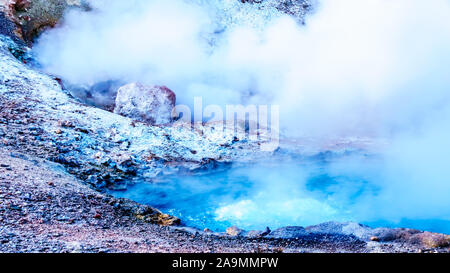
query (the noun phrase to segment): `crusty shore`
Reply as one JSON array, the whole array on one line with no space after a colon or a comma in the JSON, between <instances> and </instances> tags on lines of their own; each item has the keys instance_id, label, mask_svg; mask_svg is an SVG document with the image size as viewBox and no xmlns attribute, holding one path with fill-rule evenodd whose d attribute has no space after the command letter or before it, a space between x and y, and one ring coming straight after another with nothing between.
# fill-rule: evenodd
<instances>
[{"instance_id":1,"label":"crusty shore","mask_svg":"<svg viewBox=\"0 0 450 273\"><path fill-rule=\"evenodd\" d=\"M197 235L191 232L144 222L133 216L124 204L127 203L99 193L84 185L72 176L66 173L62 167L44 160L15 153L1 147L0 153L2 167L0 167L0 220L2 224L0 228L0 252L262 252L333 251L366 251L365 244L355 239L345 242L307 242L303 243L292 241L269 241L254 239L234 238L225 236Z\"/></svg>"},{"instance_id":2,"label":"crusty shore","mask_svg":"<svg viewBox=\"0 0 450 273\"><path fill-rule=\"evenodd\" d=\"M415 242L408 241L406 230L398 231L391 230L392 234L401 232L403 237L391 242L379 242L365 241L353 235L345 235L336 233L319 233L320 229L327 232L325 226L310 227L306 229L316 233L296 238L277 239L238 237L205 233L182 227L167 227L139 220L132 211L141 206L131 201L116 199L93 190L66 172L62 166L45 160L21 154L2 147L0 151L1 164L0 171L0 252L39 252L64 253L68 252L109 253L127 252L140 253L169 252L184 253L189 252L224 253L234 252L265 253L282 252L286 253L335 252L449 252L449 247L429 248L422 242Z\"/></svg>"}]
</instances>

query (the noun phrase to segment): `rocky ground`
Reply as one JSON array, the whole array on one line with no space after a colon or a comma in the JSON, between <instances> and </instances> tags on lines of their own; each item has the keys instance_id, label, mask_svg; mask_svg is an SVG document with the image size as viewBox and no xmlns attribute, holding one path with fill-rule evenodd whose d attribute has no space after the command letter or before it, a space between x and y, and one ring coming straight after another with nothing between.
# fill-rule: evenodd
<instances>
[{"instance_id":1,"label":"rocky ground","mask_svg":"<svg viewBox=\"0 0 450 273\"><path fill-rule=\"evenodd\" d=\"M353 223L327 223L307 228L289 227L265 233L252 232L244 233L232 228L223 234L200 231L185 227L157 225L156 222L168 224L176 223L176 219L170 217L148 207L123 199L117 199L98 192L87 186L70 174L60 165L35 157L18 153L6 147L0 147L1 162L0 167L0 252L168 252L248 252L252 253L299 252L448 252L450 248L437 246L448 244L448 236L403 229L372 229Z\"/></svg>"},{"instance_id":2,"label":"rocky ground","mask_svg":"<svg viewBox=\"0 0 450 273\"><path fill-rule=\"evenodd\" d=\"M156 176L181 172L189 173L201 171L232 162L246 162L272 155L281 151L305 155L313 155L324 152L337 153L354 149L374 150L381 143L370 139L336 139L318 143L307 139L282 143L280 150L266 153L259 148L265 140L249 141L236 138L234 132L218 133L213 124L199 125L192 129L185 126L152 126L100 109L88 106L74 98L65 90L58 79L32 68L25 43L20 41L10 20L0 12L0 79L0 252L291 252L449 252L450 236L405 229L373 229L354 223L327 223L312 227L289 227L271 231L243 231L232 227L225 233L215 233L178 226L179 220L149 207L126 200L119 200L105 194L105 189L124 189L137 178L150 180Z\"/></svg>"}]
</instances>

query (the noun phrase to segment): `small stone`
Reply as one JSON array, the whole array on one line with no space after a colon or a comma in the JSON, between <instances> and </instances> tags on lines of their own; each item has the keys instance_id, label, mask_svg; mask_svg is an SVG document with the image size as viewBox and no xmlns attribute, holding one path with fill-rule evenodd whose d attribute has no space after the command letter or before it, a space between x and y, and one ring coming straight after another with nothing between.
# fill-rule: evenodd
<instances>
[{"instance_id":1,"label":"small stone","mask_svg":"<svg viewBox=\"0 0 450 273\"><path fill-rule=\"evenodd\" d=\"M57 134L62 134L62 130L60 129L58 129L54 132Z\"/></svg>"},{"instance_id":2,"label":"small stone","mask_svg":"<svg viewBox=\"0 0 450 273\"><path fill-rule=\"evenodd\" d=\"M127 150L129 148L130 144L128 141L123 142L120 146L120 149L123 150Z\"/></svg>"},{"instance_id":3,"label":"small stone","mask_svg":"<svg viewBox=\"0 0 450 273\"><path fill-rule=\"evenodd\" d=\"M370 241L379 242L379 238L375 236L371 236L373 237L370 237Z\"/></svg>"},{"instance_id":4,"label":"small stone","mask_svg":"<svg viewBox=\"0 0 450 273\"><path fill-rule=\"evenodd\" d=\"M212 233L212 230L211 230L207 228L205 228L204 231L206 233Z\"/></svg>"},{"instance_id":5,"label":"small stone","mask_svg":"<svg viewBox=\"0 0 450 273\"><path fill-rule=\"evenodd\" d=\"M98 213L94 215L95 220L96 219L100 219L101 217L102 216Z\"/></svg>"},{"instance_id":6,"label":"small stone","mask_svg":"<svg viewBox=\"0 0 450 273\"><path fill-rule=\"evenodd\" d=\"M90 175L90 177L89 175L85 181L87 183L93 185L97 185L98 181L98 177L95 175Z\"/></svg>"}]
</instances>

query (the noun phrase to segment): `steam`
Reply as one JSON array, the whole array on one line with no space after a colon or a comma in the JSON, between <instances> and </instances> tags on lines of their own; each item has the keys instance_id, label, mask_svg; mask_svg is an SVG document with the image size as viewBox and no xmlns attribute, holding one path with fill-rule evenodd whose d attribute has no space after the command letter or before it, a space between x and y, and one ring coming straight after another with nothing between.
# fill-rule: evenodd
<instances>
[{"instance_id":1,"label":"steam","mask_svg":"<svg viewBox=\"0 0 450 273\"><path fill-rule=\"evenodd\" d=\"M395 221L405 218L422 219L436 218L450 220L450 191L448 157L450 134L450 0L421 1L417 0L322 0L306 19L306 26L267 3L263 8L233 0L192 1L172 0L144 0L116 1L91 1L95 10L88 12L70 11L61 26L46 33L40 38L35 50L44 69L72 83L89 86L102 81L115 80L166 85L177 93L178 103L191 105L195 96L202 96L204 104L278 104L282 110L281 123L287 136L335 137L340 136L381 137L389 139L390 145L380 153L380 161L368 163L363 158L350 158L333 163L329 169L338 176L359 173L373 186L352 199L352 185L343 182L341 190L335 189L331 196L344 202L358 202L350 216L359 220L389 219ZM277 201L288 199L292 201L292 213L312 198L307 189L294 198L291 191L271 192L272 205L287 214L289 209L274 205ZM263 203L240 199L230 203L217 212L220 218L237 217L233 206L243 208L246 203L250 208L244 215L256 215L253 211L264 211ZM327 212L325 218L333 217L334 207L328 203L315 198L310 206ZM305 183L301 178L279 176L273 179L288 189L292 182ZM264 179L256 175L251 178L262 182L255 185L255 192L271 191ZM261 200L269 200L266 193Z\"/></svg>"}]
</instances>

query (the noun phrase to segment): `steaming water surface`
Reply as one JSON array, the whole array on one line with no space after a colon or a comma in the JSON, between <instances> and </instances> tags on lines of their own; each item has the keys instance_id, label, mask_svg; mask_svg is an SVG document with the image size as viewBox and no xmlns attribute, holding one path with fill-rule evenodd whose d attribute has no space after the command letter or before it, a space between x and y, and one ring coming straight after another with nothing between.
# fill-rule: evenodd
<instances>
[{"instance_id":1,"label":"steaming water surface","mask_svg":"<svg viewBox=\"0 0 450 273\"><path fill-rule=\"evenodd\" d=\"M142 181L125 192L114 194L148 204L179 217L192 226L221 230L233 224L245 229L315 224L331 220L343 221L349 220L377 225L405 226L450 233L450 184L448 180L448 152L450 148L450 79L449 75L450 59L450 0L429 1L426 5L421 0L375 1L343 0L322 0L306 18L306 25L272 7L274 0L263 6L242 3L236 0L167 0L103 1L90 1L95 12L70 11L60 26L44 33L33 48L43 70L57 76L74 85L90 87L105 81L136 82L169 86L177 95L177 103L191 105L195 96L201 96L205 105L247 104L280 105L280 127L294 137L307 133L314 137L339 136L389 138L391 145L380 151L380 158L355 155L327 158L276 160L232 167L201 175L164 177L154 181Z\"/></svg>"},{"instance_id":2,"label":"steaming water surface","mask_svg":"<svg viewBox=\"0 0 450 273\"><path fill-rule=\"evenodd\" d=\"M188 176L184 175L163 177L153 181L141 181L131 186L125 192L111 192L117 197L127 198L156 207L164 212L180 217L185 225L201 229L208 228L215 231L222 231L233 225L248 230L256 229L260 230L268 226L272 229L291 225L304 226L313 225L329 221L355 221L377 227L405 227L423 229L438 232L450 232L450 221L443 219L407 219L400 216L393 217L386 213L385 207L377 196L383 191L375 181L380 177L373 165L378 163L378 159L351 155L332 158L322 155L316 158L281 160L226 167L212 172ZM353 169L348 168L349 161L365 162Z\"/></svg>"}]
</instances>

